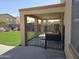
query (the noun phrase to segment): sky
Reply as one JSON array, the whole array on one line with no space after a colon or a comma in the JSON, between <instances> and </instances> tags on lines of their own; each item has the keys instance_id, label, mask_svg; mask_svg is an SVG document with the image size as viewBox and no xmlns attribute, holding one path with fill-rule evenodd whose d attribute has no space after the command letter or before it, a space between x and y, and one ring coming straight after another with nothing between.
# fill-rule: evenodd
<instances>
[{"instance_id":1,"label":"sky","mask_svg":"<svg viewBox=\"0 0 79 59\"><path fill-rule=\"evenodd\" d=\"M0 0L0 14L4 13L8 13L14 16L19 16L19 9L26 8L28 8L40 6L48 5L60 3L60 0Z\"/></svg>"}]
</instances>

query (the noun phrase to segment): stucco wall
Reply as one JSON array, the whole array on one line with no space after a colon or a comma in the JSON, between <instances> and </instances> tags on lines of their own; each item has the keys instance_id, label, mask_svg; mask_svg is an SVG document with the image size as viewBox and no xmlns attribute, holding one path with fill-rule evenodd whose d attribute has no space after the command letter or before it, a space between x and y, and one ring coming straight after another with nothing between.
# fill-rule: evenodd
<instances>
[{"instance_id":1,"label":"stucco wall","mask_svg":"<svg viewBox=\"0 0 79 59\"><path fill-rule=\"evenodd\" d=\"M16 18L16 24L20 24L20 17L18 15Z\"/></svg>"},{"instance_id":2,"label":"stucco wall","mask_svg":"<svg viewBox=\"0 0 79 59\"><path fill-rule=\"evenodd\" d=\"M71 26L72 16L71 18L72 14L72 0L66 0L65 9L65 15L64 19L65 29L65 52L67 59L77 59L75 54L71 47L70 48L71 40Z\"/></svg>"}]
</instances>

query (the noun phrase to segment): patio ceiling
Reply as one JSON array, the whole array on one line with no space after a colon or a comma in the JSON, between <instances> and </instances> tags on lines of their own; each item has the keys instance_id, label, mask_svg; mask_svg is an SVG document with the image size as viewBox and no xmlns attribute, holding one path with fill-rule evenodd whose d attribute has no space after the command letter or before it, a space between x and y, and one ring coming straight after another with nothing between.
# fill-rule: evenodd
<instances>
[{"instance_id":1,"label":"patio ceiling","mask_svg":"<svg viewBox=\"0 0 79 59\"><path fill-rule=\"evenodd\" d=\"M41 19L44 20L49 20L56 19L60 19L61 15L63 17L64 16L64 12L60 13L50 13L44 14L40 14L28 15L28 16Z\"/></svg>"}]
</instances>

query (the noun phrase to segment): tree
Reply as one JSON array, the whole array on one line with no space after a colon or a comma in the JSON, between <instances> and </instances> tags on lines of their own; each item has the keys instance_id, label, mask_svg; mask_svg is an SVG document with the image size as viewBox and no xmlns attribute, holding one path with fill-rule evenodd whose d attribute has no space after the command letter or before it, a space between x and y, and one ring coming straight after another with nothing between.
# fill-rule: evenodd
<instances>
[{"instance_id":1,"label":"tree","mask_svg":"<svg viewBox=\"0 0 79 59\"><path fill-rule=\"evenodd\" d=\"M6 26L6 22L4 21L0 21L0 27L6 28L5 24Z\"/></svg>"},{"instance_id":2,"label":"tree","mask_svg":"<svg viewBox=\"0 0 79 59\"><path fill-rule=\"evenodd\" d=\"M1 21L0 21L0 32L6 31L5 30L6 25L5 27L6 23L7 22Z\"/></svg>"},{"instance_id":3,"label":"tree","mask_svg":"<svg viewBox=\"0 0 79 59\"><path fill-rule=\"evenodd\" d=\"M7 22L1 21L0 20L0 25L5 25L6 23Z\"/></svg>"}]
</instances>

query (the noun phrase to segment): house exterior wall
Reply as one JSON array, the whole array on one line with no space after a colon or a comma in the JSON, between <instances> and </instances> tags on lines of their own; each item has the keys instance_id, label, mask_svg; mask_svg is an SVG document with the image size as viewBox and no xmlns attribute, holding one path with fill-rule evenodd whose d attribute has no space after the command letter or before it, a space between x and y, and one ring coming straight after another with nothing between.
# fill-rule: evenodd
<instances>
[{"instance_id":1,"label":"house exterior wall","mask_svg":"<svg viewBox=\"0 0 79 59\"><path fill-rule=\"evenodd\" d=\"M6 24L15 24L16 22L16 20L15 22L16 18L8 14L0 14L0 21L6 22Z\"/></svg>"},{"instance_id":2,"label":"house exterior wall","mask_svg":"<svg viewBox=\"0 0 79 59\"><path fill-rule=\"evenodd\" d=\"M18 15L16 18L16 24L20 24L20 17Z\"/></svg>"},{"instance_id":3,"label":"house exterior wall","mask_svg":"<svg viewBox=\"0 0 79 59\"><path fill-rule=\"evenodd\" d=\"M71 34L72 32L71 31L72 27L71 29L72 23L71 25L72 21L72 0L66 0L65 9L64 24L65 24L65 52L67 59L77 59L77 57L70 45L71 43L71 36L72 38Z\"/></svg>"}]
</instances>

